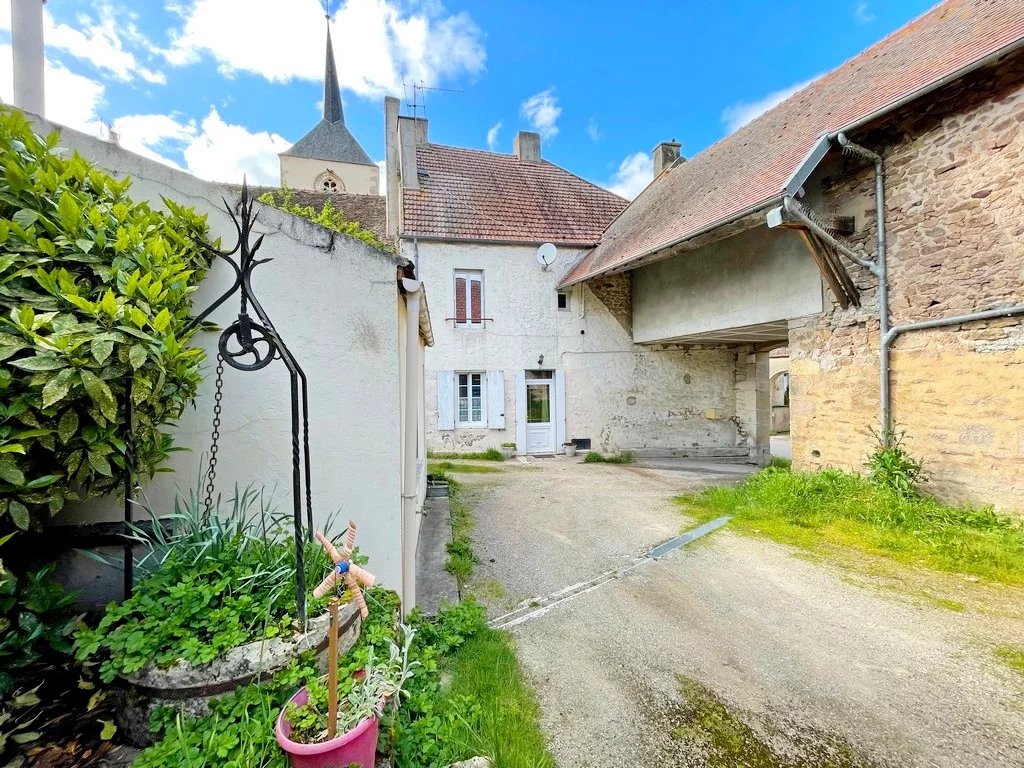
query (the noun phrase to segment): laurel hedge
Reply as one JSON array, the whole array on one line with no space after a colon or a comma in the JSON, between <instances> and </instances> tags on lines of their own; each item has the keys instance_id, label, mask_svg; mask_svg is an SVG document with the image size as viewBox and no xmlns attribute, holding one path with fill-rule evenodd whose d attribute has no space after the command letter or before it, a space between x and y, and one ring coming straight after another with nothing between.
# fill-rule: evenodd
<instances>
[{"instance_id":1,"label":"laurel hedge","mask_svg":"<svg viewBox=\"0 0 1024 768\"><path fill-rule=\"evenodd\" d=\"M202 350L188 345L191 333L185 333L193 293L210 263L200 243L207 238L206 218L165 198L163 212L129 198L130 178L118 180L78 156L58 148L59 134L41 138L19 111L0 108L0 529L28 529L61 509L66 502L102 495L120 488L125 465L124 423L129 382L134 406L132 429L136 443L137 469L144 477L157 471L173 446L167 429L194 398L201 379Z\"/></svg>"}]
</instances>

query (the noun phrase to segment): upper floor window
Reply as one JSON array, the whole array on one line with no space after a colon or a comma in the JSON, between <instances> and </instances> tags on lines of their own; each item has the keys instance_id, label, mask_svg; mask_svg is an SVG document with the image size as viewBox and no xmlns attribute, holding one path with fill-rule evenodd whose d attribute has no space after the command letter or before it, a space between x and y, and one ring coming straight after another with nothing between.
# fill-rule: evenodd
<instances>
[{"instance_id":1,"label":"upper floor window","mask_svg":"<svg viewBox=\"0 0 1024 768\"><path fill-rule=\"evenodd\" d=\"M483 271L456 270L454 276L455 309L454 316L456 327L481 327L484 321L483 306Z\"/></svg>"},{"instance_id":2,"label":"upper floor window","mask_svg":"<svg viewBox=\"0 0 1024 768\"><path fill-rule=\"evenodd\" d=\"M317 191L333 193L346 191L344 185L338 176L330 171L325 171L316 180L315 184Z\"/></svg>"},{"instance_id":3,"label":"upper floor window","mask_svg":"<svg viewBox=\"0 0 1024 768\"><path fill-rule=\"evenodd\" d=\"M569 310L570 306L570 300L568 292L560 291L557 294L557 306L558 310Z\"/></svg>"}]
</instances>

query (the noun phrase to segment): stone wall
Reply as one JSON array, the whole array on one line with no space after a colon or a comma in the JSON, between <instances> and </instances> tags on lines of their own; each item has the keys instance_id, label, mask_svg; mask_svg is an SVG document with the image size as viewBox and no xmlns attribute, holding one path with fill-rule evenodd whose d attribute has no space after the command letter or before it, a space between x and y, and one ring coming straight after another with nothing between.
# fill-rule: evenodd
<instances>
[{"instance_id":1,"label":"stone wall","mask_svg":"<svg viewBox=\"0 0 1024 768\"><path fill-rule=\"evenodd\" d=\"M632 286L632 273L618 273L601 277L589 282L588 286L596 298L602 302L614 318L628 334L632 334L633 309Z\"/></svg>"},{"instance_id":2,"label":"stone wall","mask_svg":"<svg viewBox=\"0 0 1024 768\"><path fill-rule=\"evenodd\" d=\"M927 97L873 130L850 138L885 153L891 320L892 325L1024 303L1024 131L1024 58L1018 55ZM907 431L909 451L924 459L930 477L929 490L945 500L990 503L1007 510L1024 509L1024 323L1020 319L970 323L959 327L909 333L898 338L892 353L893 414L896 427ZM859 470L875 442L868 429L879 424L877 281L865 271L851 266L851 272L862 291L862 308L829 312L791 325L791 406L794 465L805 470L830 465ZM857 239L874 251L873 169L844 160L827 167L819 178L827 212L856 216Z\"/></svg>"}]
</instances>

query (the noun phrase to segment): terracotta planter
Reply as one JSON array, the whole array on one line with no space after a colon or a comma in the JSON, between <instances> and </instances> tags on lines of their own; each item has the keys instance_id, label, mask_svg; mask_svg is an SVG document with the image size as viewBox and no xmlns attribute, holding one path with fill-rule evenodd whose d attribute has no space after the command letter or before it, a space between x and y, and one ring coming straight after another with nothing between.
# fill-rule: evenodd
<instances>
[{"instance_id":1,"label":"terracotta planter","mask_svg":"<svg viewBox=\"0 0 1024 768\"><path fill-rule=\"evenodd\" d=\"M379 720L375 717L365 719L354 728L328 741L311 744L295 742L290 739L291 728L286 719L287 704L278 716L275 729L276 738L280 746L288 755L292 768L347 768L354 763L364 768L374 768L379 734ZM301 706L306 703L308 696L305 686L288 701Z\"/></svg>"}]
</instances>

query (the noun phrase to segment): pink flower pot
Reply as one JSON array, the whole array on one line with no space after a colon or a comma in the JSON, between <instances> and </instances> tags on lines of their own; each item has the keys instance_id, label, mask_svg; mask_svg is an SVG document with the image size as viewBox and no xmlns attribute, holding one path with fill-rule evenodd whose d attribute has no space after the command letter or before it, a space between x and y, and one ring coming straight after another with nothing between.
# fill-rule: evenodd
<instances>
[{"instance_id":1,"label":"pink flower pot","mask_svg":"<svg viewBox=\"0 0 1024 768\"><path fill-rule=\"evenodd\" d=\"M282 749L288 754L292 768L346 768L354 763L364 768L374 768L378 741L378 720L375 716L362 721L353 729L328 741L312 744L297 743L290 739L291 727L286 718L287 705L278 716L275 730L276 738ZM289 701L301 706L306 703L308 696L307 690L304 686Z\"/></svg>"}]
</instances>

